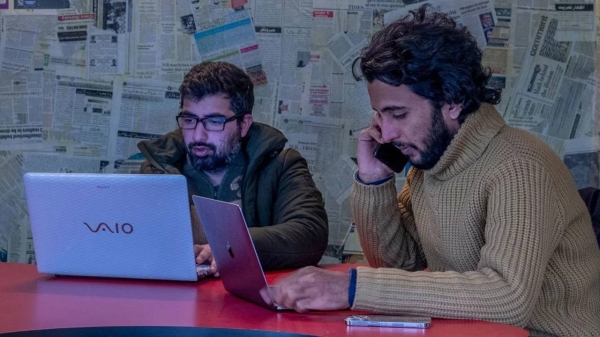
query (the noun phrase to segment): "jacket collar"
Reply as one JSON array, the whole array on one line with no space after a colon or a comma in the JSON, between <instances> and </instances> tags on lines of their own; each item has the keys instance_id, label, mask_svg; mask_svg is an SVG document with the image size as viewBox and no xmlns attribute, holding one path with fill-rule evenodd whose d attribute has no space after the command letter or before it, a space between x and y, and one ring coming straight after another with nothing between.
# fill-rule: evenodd
<instances>
[{"instance_id":1,"label":"jacket collar","mask_svg":"<svg viewBox=\"0 0 600 337\"><path fill-rule=\"evenodd\" d=\"M162 169L171 174L181 173L182 167L186 160L186 148L180 128L158 138L139 142L137 145L143 155L154 167Z\"/></svg>"},{"instance_id":2,"label":"jacket collar","mask_svg":"<svg viewBox=\"0 0 600 337\"><path fill-rule=\"evenodd\" d=\"M448 180L472 165L478 160L485 151L491 141L506 124L493 105L487 104L482 104L481 108L469 116L461 126L448 147L438 162L432 169L424 171L426 176L430 176L440 180Z\"/></svg>"},{"instance_id":3,"label":"jacket collar","mask_svg":"<svg viewBox=\"0 0 600 337\"><path fill-rule=\"evenodd\" d=\"M248 170L249 172L255 169L264 161L265 157L275 157L282 151L287 141L282 132L272 127L265 124L254 122L251 126L246 136L242 141L244 151L248 154L249 163Z\"/></svg>"}]
</instances>

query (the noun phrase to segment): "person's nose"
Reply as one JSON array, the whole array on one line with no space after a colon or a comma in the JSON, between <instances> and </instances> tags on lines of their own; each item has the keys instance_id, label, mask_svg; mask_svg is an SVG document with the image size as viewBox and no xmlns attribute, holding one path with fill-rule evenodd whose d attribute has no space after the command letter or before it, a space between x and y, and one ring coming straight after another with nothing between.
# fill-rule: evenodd
<instances>
[{"instance_id":1,"label":"person's nose","mask_svg":"<svg viewBox=\"0 0 600 337\"><path fill-rule=\"evenodd\" d=\"M399 140L400 136L400 130L396 127L391 125L382 120L381 119L379 124L381 132L382 140L385 143L390 143L390 142Z\"/></svg>"},{"instance_id":2,"label":"person's nose","mask_svg":"<svg viewBox=\"0 0 600 337\"><path fill-rule=\"evenodd\" d=\"M193 131L193 138L194 142L197 142L206 141L208 137L208 134L206 130L201 122L198 122L195 129Z\"/></svg>"}]
</instances>

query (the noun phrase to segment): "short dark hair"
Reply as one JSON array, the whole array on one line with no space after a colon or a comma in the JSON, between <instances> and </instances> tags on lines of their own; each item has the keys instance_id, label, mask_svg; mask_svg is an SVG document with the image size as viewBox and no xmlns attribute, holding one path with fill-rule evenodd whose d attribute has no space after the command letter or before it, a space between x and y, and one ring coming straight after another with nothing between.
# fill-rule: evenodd
<instances>
[{"instance_id":1,"label":"short dark hair","mask_svg":"<svg viewBox=\"0 0 600 337\"><path fill-rule=\"evenodd\" d=\"M244 71L232 64L225 62L203 62L192 67L185 76L183 81L179 88L180 96L181 94L180 107L182 107L184 98L197 102L208 96L223 95L230 100L230 109L237 115L242 115L251 114L254 103L253 84L249 77Z\"/></svg>"},{"instance_id":2,"label":"short dark hair","mask_svg":"<svg viewBox=\"0 0 600 337\"><path fill-rule=\"evenodd\" d=\"M429 5L424 5L417 9L410 11L408 15L392 23L376 33L369 44L363 50L360 57L360 68L363 76L369 82L376 80L395 86L406 85L416 94L427 99L435 108L439 108L445 103L462 104L462 111L458 121L463 122L468 114L477 110L483 102L498 104L499 92L495 95L490 95L486 86L491 76L491 71L482 66L482 51L478 48L477 43L466 27L458 27L455 21L445 14L432 12Z\"/></svg>"}]
</instances>

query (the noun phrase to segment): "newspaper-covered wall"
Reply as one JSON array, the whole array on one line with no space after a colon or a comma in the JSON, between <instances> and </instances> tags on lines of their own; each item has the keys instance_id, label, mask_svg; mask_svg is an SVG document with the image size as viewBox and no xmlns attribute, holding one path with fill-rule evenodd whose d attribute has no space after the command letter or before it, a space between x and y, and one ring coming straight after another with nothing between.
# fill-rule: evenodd
<instances>
[{"instance_id":1,"label":"newspaper-covered wall","mask_svg":"<svg viewBox=\"0 0 600 337\"><path fill-rule=\"evenodd\" d=\"M111 132L109 144L111 156L115 173L138 173L143 159L139 154L137 143L143 140L155 139L173 130L177 127L174 117L180 103L180 95L177 89L180 83L144 80L128 77L121 77L116 81L114 89L115 95L116 93L113 113L120 118L112 120L115 125L111 125Z\"/></svg>"},{"instance_id":2,"label":"newspaper-covered wall","mask_svg":"<svg viewBox=\"0 0 600 337\"><path fill-rule=\"evenodd\" d=\"M562 155L562 141L589 136L596 132L593 120L594 109L592 97L594 93L594 51L592 42L582 41L558 41L559 20L542 14L536 26L535 36L523 61L519 76L504 117L508 124L535 132L552 144L556 152Z\"/></svg>"},{"instance_id":3,"label":"newspaper-covered wall","mask_svg":"<svg viewBox=\"0 0 600 337\"><path fill-rule=\"evenodd\" d=\"M493 73L489 85L504 91L498 108L509 125L529 130L550 145L569 167L578 187L600 186L600 148L597 105L599 98L597 87L598 13L592 0L511 1L507 0L173 0L74 0L66 1L6 1L0 5L0 218L0 261L35 263L35 254L29 226L22 180L23 172L62 172L137 173L143 158L136 145L140 140L156 138L176 128L175 119L179 106L178 86L191 66L207 59L232 62L247 72L255 84L254 121L278 127L288 138L288 144L302 153L325 200L330 226L328 261L339 261L346 254L360 254L361 248L351 224L348 196L356 166L355 155L358 133L371 122L372 111L365 83L353 77L354 60L376 31L425 3L448 14L471 31L483 52L483 63ZM397 187L401 189L405 174L397 175Z\"/></svg>"}]
</instances>

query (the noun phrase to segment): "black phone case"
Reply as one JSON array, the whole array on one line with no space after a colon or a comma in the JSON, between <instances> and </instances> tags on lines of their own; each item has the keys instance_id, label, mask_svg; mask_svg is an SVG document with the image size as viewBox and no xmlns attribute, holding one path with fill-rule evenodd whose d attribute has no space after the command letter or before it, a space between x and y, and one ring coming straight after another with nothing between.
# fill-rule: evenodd
<instances>
[{"instance_id":1,"label":"black phone case","mask_svg":"<svg viewBox=\"0 0 600 337\"><path fill-rule=\"evenodd\" d=\"M402 172L408 161L408 158L397 148L391 143L384 144L379 144L374 151L373 155L376 158L395 172L398 173Z\"/></svg>"}]
</instances>

